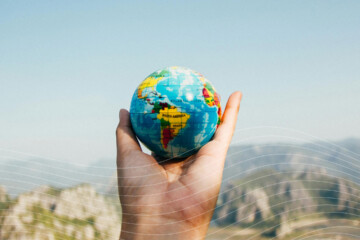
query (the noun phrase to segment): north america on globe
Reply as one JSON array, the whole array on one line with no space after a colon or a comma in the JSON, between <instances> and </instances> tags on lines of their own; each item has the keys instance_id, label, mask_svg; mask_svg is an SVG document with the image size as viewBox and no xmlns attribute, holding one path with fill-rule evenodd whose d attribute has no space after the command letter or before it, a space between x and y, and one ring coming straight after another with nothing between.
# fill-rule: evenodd
<instances>
[{"instance_id":1,"label":"north america on globe","mask_svg":"<svg viewBox=\"0 0 360 240\"><path fill-rule=\"evenodd\" d=\"M201 74L188 68L173 66L156 71L145 78L137 88L134 93L131 103L130 110L130 118L134 132L140 141L150 150L159 156L168 158L185 157L194 154L205 144L210 141L220 123L221 115L220 97L211 83Z\"/></svg>"}]
</instances>

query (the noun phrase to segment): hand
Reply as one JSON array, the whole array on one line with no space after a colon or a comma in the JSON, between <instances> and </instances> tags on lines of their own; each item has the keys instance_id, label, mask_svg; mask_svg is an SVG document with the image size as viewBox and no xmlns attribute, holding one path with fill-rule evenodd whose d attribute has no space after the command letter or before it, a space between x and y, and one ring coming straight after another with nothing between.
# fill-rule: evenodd
<instances>
[{"instance_id":1,"label":"hand","mask_svg":"<svg viewBox=\"0 0 360 240\"><path fill-rule=\"evenodd\" d=\"M221 122L212 140L201 148L197 153L183 160L169 160L159 163L153 156L143 153L132 129L128 111L121 109L120 114L120 122L116 130L117 147L118 187L123 214L120 239L132 240L143 239L149 240L154 239L158 240L165 239L187 239L191 240L204 239L215 207L220 188L226 154L235 129L239 107L242 95L240 92L235 92L229 98Z\"/></svg>"}]
</instances>

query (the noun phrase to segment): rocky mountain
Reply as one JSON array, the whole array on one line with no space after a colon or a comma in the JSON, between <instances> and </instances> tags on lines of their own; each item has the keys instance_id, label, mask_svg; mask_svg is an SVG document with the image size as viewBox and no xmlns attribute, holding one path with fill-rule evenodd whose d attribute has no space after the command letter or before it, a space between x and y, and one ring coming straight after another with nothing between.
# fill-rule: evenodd
<instances>
[{"instance_id":1,"label":"rocky mountain","mask_svg":"<svg viewBox=\"0 0 360 240\"><path fill-rule=\"evenodd\" d=\"M7 201L9 197L7 194L7 192L5 188L6 187L0 186L0 203L2 203L7 202Z\"/></svg>"},{"instance_id":2,"label":"rocky mountain","mask_svg":"<svg viewBox=\"0 0 360 240\"><path fill-rule=\"evenodd\" d=\"M46 186L42 186L30 192L19 195L17 199L13 200L2 214L0 221L0 239L5 240L62 240L71 239L73 240L114 239L118 240L120 231L120 222L119 213L115 206L108 199L97 193L94 188L89 185L80 185L75 187L64 189L63 190Z\"/></svg>"},{"instance_id":3,"label":"rocky mountain","mask_svg":"<svg viewBox=\"0 0 360 240\"><path fill-rule=\"evenodd\" d=\"M10 198L7 193L5 188L4 187L0 185L0 227L2 222L2 221L5 215L6 211L9 207L10 203ZM0 238L1 240L1 235L2 234L0 234ZM1 231L0 229L0 233L2 232ZM0 228L1 229L1 227Z\"/></svg>"},{"instance_id":4,"label":"rocky mountain","mask_svg":"<svg viewBox=\"0 0 360 240\"><path fill-rule=\"evenodd\" d=\"M21 193L23 193L43 185L49 185L61 188L65 188L77 185L83 183L88 183L95 187L98 192L106 191L108 185L109 179L114 173L116 169L116 164L114 159L104 159L89 165L90 166L73 164L68 162L62 162L51 160L40 159L30 158L32 159L20 160L10 160L0 162L0 185L6 186L10 195L14 197Z\"/></svg>"},{"instance_id":5,"label":"rocky mountain","mask_svg":"<svg viewBox=\"0 0 360 240\"><path fill-rule=\"evenodd\" d=\"M320 168L326 171L328 175L339 177L344 177L360 184L360 178L359 174L360 168L360 139L356 139L352 138L336 142L315 142L303 144L287 143L274 143L251 145L233 145L229 148L223 176L224 187L229 182L230 182L262 169L272 169L280 171L292 169L292 171L301 173L308 168Z\"/></svg>"},{"instance_id":6,"label":"rocky mountain","mask_svg":"<svg viewBox=\"0 0 360 240\"><path fill-rule=\"evenodd\" d=\"M226 185L219 196L212 223L223 228L234 227L240 229L246 229L253 234L262 235L261 239L268 237L276 237L281 238L293 233L299 226L303 226L316 219L317 223L325 222L329 219L359 219L360 213L360 186L354 182L338 177L329 176L325 170L320 168L308 168L301 171L264 169L249 174ZM10 199L4 188L0 187L0 240L27 240L106 239L118 239L120 228L120 208L118 199L106 197L97 193L93 187L87 184L83 184L70 188L61 189L47 186L39 187L29 192L21 194L16 198Z\"/></svg>"},{"instance_id":7,"label":"rocky mountain","mask_svg":"<svg viewBox=\"0 0 360 240\"><path fill-rule=\"evenodd\" d=\"M360 178L358 174L360 170L360 139L346 139L346 140L335 142L316 142L304 144L284 143L255 144L249 145L233 145L229 148L223 176L223 187L229 182L243 177L250 173L263 169L285 170L290 169L301 172L307 168L313 168L320 167L326 170L329 175L341 177L345 177L354 181L360 183ZM9 160L0 162L0 184L7 187L9 195L14 196L30 190L42 185L49 185L64 188L73 186L85 182L91 184L98 192L103 193L107 192L116 195L117 191L116 184L116 164L115 159L103 159L88 166L73 164L69 162L62 162L50 160L32 158L24 160Z\"/></svg>"},{"instance_id":8,"label":"rocky mountain","mask_svg":"<svg viewBox=\"0 0 360 240\"><path fill-rule=\"evenodd\" d=\"M247 227L267 230L261 230L264 236L284 236L293 231L294 227L293 220L299 218L317 216L328 218L338 217L345 218L359 217L360 213L359 173L360 169L360 139L348 139L340 142L316 142L305 144L276 143L251 145L233 145L229 150L223 176L223 182L213 220L214 225ZM0 240L25 239L117 239L120 226L118 214L120 208L117 197L116 165L113 159L103 160L89 166L82 166L66 163L35 159L0 162L0 185L6 186L7 191L0 186ZM43 187L44 183L55 187ZM107 193L106 197L98 193ZM89 185L78 185L84 182Z\"/></svg>"},{"instance_id":9,"label":"rocky mountain","mask_svg":"<svg viewBox=\"0 0 360 240\"><path fill-rule=\"evenodd\" d=\"M331 177L322 169L308 169L301 171L278 171L271 169L266 169L251 174L239 180L227 184L219 197L214 216L214 222L221 226L224 225L228 226L233 225L245 227L268 229L262 234L270 236L282 236L291 233L290 222L303 217L308 218L315 216L322 216L326 218L338 217L343 218L348 218L359 217L360 213L360 186L351 181L336 177Z\"/></svg>"}]
</instances>

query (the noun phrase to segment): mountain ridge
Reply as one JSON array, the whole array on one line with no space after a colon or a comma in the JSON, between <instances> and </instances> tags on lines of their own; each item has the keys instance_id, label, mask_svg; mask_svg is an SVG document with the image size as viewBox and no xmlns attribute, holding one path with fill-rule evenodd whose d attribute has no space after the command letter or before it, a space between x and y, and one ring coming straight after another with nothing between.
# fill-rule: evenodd
<instances>
[{"instance_id":1,"label":"mountain ridge","mask_svg":"<svg viewBox=\"0 0 360 240\"><path fill-rule=\"evenodd\" d=\"M360 177L357 176L360 169L360 139L354 138L350 138L334 142L318 142L298 144L292 143L280 143L231 145L228 152L223 175L223 181L222 186L224 187L227 183L243 177L252 172L267 168L283 171L289 169L300 172L307 168L318 168L325 169L330 176L345 177L355 182L360 183ZM104 193L117 194L116 182L116 163L115 159L103 159L92 163L87 166L83 166L66 162L50 161L43 159L12 160L5 162L0 162L0 184L6 186L9 195L14 197L23 192L28 191L42 185L50 185L63 188L86 182L94 186L99 192Z\"/></svg>"}]
</instances>

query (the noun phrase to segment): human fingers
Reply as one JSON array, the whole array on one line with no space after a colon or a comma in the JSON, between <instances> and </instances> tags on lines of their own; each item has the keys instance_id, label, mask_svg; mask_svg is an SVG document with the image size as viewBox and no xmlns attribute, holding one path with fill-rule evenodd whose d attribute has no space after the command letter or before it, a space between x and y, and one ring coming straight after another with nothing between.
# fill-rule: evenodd
<instances>
[{"instance_id":1,"label":"human fingers","mask_svg":"<svg viewBox=\"0 0 360 240\"><path fill-rule=\"evenodd\" d=\"M197 179L197 184L193 187L199 189L206 188L206 186L213 186L214 192L210 191L212 195L217 192L221 182L222 173L224 166L226 154L233 134L235 129L239 107L242 95L241 92L234 92L229 98L222 118L222 122L218 128L212 141L203 146L195 156L196 160L189 166L185 179L191 186L195 179Z\"/></svg>"},{"instance_id":2,"label":"human fingers","mask_svg":"<svg viewBox=\"0 0 360 240\"><path fill-rule=\"evenodd\" d=\"M221 120L221 123L216 132L213 139L214 140L223 144L227 147L230 143L235 130L237 119L238 114L240 106L240 102L242 98L242 93L239 91L235 91L237 92L232 93L227 102L224 113Z\"/></svg>"},{"instance_id":3,"label":"human fingers","mask_svg":"<svg viewBox=\"0 0 360 240\"><path fill-rule=\"evenodd\" d=\"M130 115L128 111L124 109L121 109L119 114L120 118L120 121L116 130L116 136L117 148L118 154L124 155L132 151L141 151L141 148L139 143L133 131L131 126Z\"/></svg>"}]
</instances>

